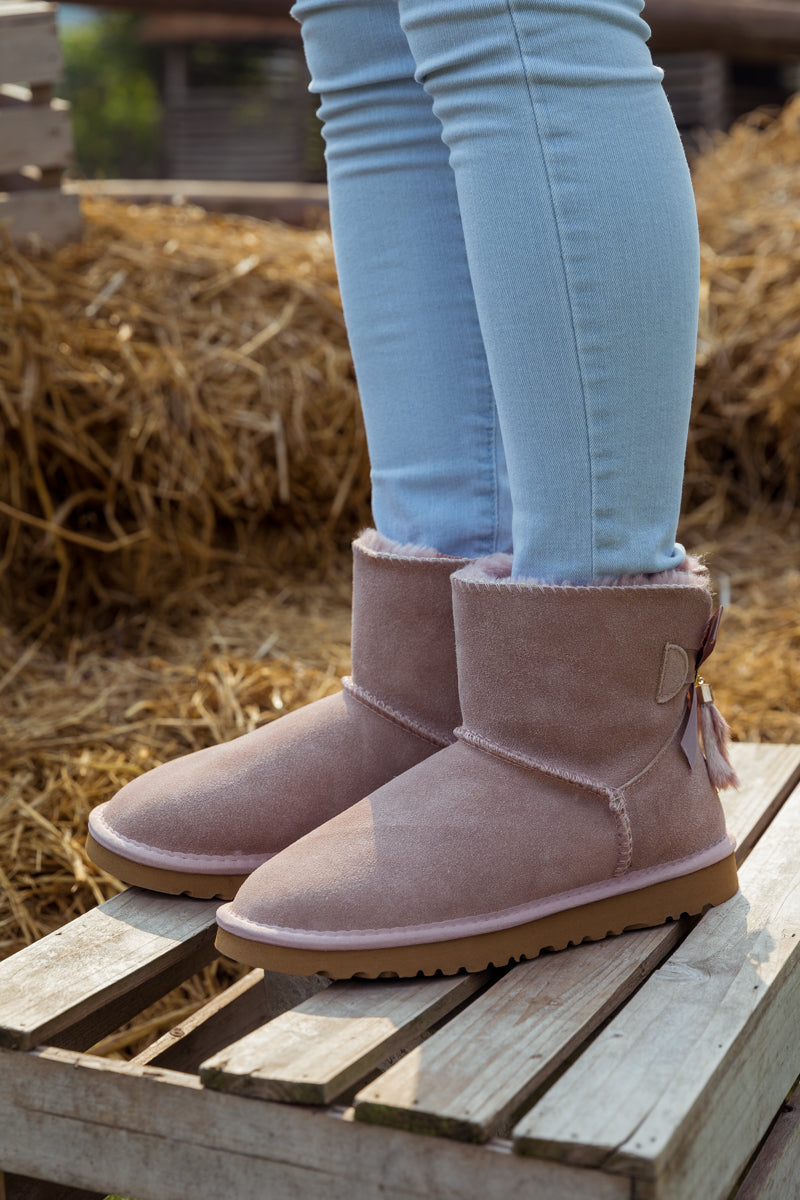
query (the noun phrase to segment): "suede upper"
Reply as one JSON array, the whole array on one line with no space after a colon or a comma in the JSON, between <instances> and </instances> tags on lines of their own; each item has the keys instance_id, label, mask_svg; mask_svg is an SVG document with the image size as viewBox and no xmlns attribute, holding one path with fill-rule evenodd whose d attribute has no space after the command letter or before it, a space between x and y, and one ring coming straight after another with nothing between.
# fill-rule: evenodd
<instances>
[{"instance_id":1,"label":"suede upper","mask_svg":"<svg viewBox=\"0 0 800 1200\"><path fill-rule=\"evenodd\" d=\"M450 574L465 561L445 558L430 550L402 547L367 532L354 545L353 674L343 693L317 701L232 741L171 761L130 782L112 799L91 813L90 830L95 840L114 854L152 867L187 872L249 871L318 825L455 739L452 731L460 723L450 582Z\"/></svg>"},{"instance_id":2,"label":"suede upper","mask_svg":"<svg viewBox=\"0 0 800 1200\"><path fill-rule=\"evenodd\" d=\"M533 729L536 749L556 770L575 771L612 786L622 785L648 764L681 720L694 662L712 609L709 593L695 587L549 587L526 583L502 588L502 624L497 621L497 584L469 582L456 576L452 592L459 632L458 658L464 726L493 741L500 740L508 749L531 753ZM669 701L657 702L667 646L673 644L687 651L687 672ZM503 667L508 641L521 647L509 670ZM590 652L602 640L602 661ZM504 696L502 705L496 704L499 691Z\"/></svg>"}]
</instances>

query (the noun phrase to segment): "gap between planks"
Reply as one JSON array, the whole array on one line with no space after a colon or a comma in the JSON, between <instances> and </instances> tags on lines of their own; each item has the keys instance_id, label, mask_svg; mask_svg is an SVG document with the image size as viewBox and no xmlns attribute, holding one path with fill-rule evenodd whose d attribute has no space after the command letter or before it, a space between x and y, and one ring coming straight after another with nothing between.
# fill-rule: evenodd
<instances>
[{"instance_id":1,"label":"gap between planks","mask_svg":"<svg viewBox=\"0 0 800 1200\"><path fill-rule=\"evenodd\" d=\"M391 1055L407 1049L438 1021L484 986L490 977L486 972L451 977L370 982L353 981L334 985L220 1052L201 1066L200 1076L205 1086L261 1098L323 1105L342 1095Z\"/></svg>"}]
</instances>

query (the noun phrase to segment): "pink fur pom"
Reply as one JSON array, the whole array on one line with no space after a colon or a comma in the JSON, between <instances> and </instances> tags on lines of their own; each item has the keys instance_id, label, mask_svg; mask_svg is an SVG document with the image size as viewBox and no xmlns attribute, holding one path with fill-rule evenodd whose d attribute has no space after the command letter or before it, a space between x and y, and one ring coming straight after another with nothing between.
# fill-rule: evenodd
<instances>
[{"instance_id":1,"label":"pink fur pom","mask_svg":"<svg viewBox=\"0 0 800 1200\"><path fill-rule=\"evenodd\" d=\"M713 702L700 704L700 725L704 751L710 780L715 788L721 790L732 786L739 787L739 781L730 761L728 751L728 744L730 733L727 723Z\"/></svg>"}]
</instances>

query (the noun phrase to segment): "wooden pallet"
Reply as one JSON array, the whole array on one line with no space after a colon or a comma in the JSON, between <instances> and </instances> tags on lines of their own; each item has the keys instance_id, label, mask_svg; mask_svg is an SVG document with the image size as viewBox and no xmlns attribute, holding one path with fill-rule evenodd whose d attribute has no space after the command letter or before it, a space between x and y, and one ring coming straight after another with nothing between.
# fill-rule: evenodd
<instances>
[{"instance_id":1,"label":"wooden pallet","mask_svg":"<svg viewBox=\"0 0 800 1200\"><path fill-rule=\"evenodd\" d=\"M56 27L56 5L35 0L0 0L0 221L6 223L14 240L37 234L53 245L81 236L80 211L78 197L61 192L62 170L71 161L73 148L69 104L53 96L53 84L61 79L61 56Z\"/></svg>"},{"instance_id":2,"label":"wooden pallet","mask_svg":"<svg viewBox=\"0 0 800 1200\"><path fill-rule=\"evenodd\" d=\"M213 957L214 902L169 898L131 889L0 965L0 1165L5 1171L6 1200L79 1197L113 1190L143 1200L294 1199L324 1194L331 1200L509 1200L729 1200L789 1200L800 1195L800 1135L796 1113L783 1103L800 1073L800 1042L795 1035L800 997L800 746L741 745L734 748L744 787L725 802L742 864L740 894L703 917L547 955L509 970L426 980L335 983L252 973L129 1063L105 1060L86 1049Z\"/></svg>"}]
</instances>

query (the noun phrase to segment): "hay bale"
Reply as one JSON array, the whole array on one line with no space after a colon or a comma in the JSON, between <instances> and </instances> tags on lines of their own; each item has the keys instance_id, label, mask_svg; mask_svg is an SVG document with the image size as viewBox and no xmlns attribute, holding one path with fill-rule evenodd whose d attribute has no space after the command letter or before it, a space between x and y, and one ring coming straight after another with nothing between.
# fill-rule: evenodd
<instances>
[{"instance_id":1,"label":"hay bale","mask_svg":"<svg viewBox=\"0 0 800 1200\"><path fill-rule=\"evenodd\" d=\"M685 528L713 534L745 513L776 506L785 513L796 507L800 485L800 99L798 95L777 115L759 111L745 118L696 161L693 170L702 241L702 295L694 409L688 450L685 495Z\"/></svg>"},{"instance_id":2,"label":"hay bale","mask_svg":"<svg viewBox=\"0 0 800 1200\"><path fill-rule=\"evenodd\" d=\"M33 633L56 619L62 629L126 604L161 601L180 583L220 565L235 569L259 557L271 566L310 561L368 517L368 466L356 389L339 300L329 235L205 212L195 207L133 206L102 199L85 201L85 240L51 253L5 247L0 296L0 615Z\"/></svg>"}]
</instances>

